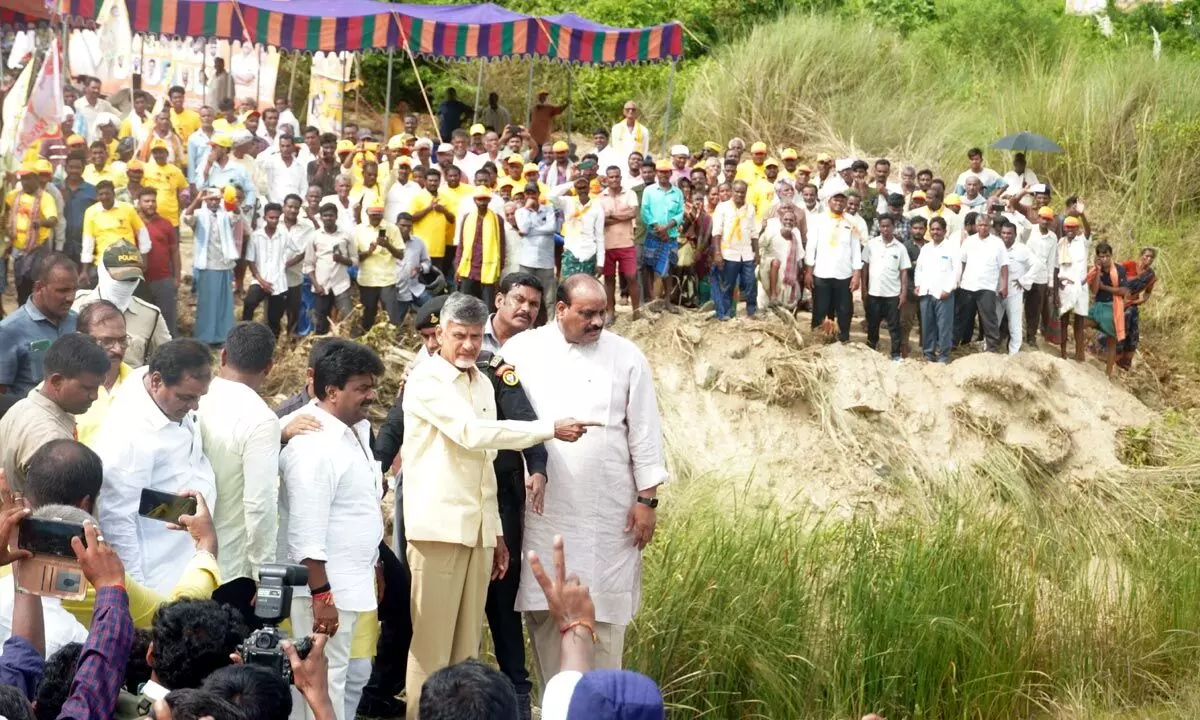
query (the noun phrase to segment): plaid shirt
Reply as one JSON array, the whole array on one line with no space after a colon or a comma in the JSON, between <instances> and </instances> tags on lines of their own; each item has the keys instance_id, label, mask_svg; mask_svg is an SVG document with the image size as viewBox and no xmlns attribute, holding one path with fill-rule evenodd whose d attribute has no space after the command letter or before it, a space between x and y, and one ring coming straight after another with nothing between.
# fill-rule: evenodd
<instances>
[{"instance_id":1,"label":"plaid shirt","mask_svg":"<svg viewBox=\"0 0 1200 720\"><path fill-rule=\"evenodd\" d=\"M103 587L96 590L95 607L88 638L80 655L69 697L58 715L58 720L107 720L113 716L134 636L134 627L130 612L128 595L122 587Z\"/></svg>"},{"instance_id":2,"label":"plaid shirt","mask_svg":"<svg viewBox=\"0 0 1200 720\"><path fill-rule=\"evenodd\" d=\"M871 229L870 233L872 237L880 235L879 226L879 219L885 216L892 218L893 222L893 235L903 243L907 244L910 240L911 232L908 219L901 214L886 213L876 217L871 224Z\"/></svg>"}]
</instances>

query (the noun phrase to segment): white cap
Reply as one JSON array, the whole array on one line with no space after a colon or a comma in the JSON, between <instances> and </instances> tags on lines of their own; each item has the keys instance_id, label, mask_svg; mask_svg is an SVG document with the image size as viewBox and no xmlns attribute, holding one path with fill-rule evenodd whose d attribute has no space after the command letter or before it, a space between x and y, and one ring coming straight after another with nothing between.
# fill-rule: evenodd
<instances>
[{"instance_id":1,"label":"white cap","mask_svg":"<svg viewBox=\"0 0 1200 720\"><path fill-rule=\"evenodd\" d=\"M234 132L231 137L232 146L238 146L250 142L254 139L254 135L249 130L241 129Z\"/></svg>"},{"instance_id":2,"label":"white cap","mask_svg":"<svg viewBox=\"0 0 1200 720\"><path fill-rule=\"evenodd\" d=\"M1039 183L1032 186L1031 191L1036 194L1048 194L1049 190L1047 185L1043 183Z\"/></svg>"},{"instance_id":3,"label":"white cap","mask_svg":"<svg viewBox=\"0 0 1200 720\"><path fill-rule=\"evenodd\" d=\"M448 143L441 143L437 148L437 153L451 153L454 149L452 145Z\"/></svg>"},{"instance_id":4,"label":"white cap","mask_svg":"<svg viewBox=\"0 0 1200 720\"><path fill-rule=\"evenodd\" d=\"M427 138L421 138L416 141L415 146L416 149L425 148L432 148L432 141Z\"/></svg>"},{"instance_id":5,"label":"white cap","mask_svg":"<svg viewBox=\"0 0 1200 720\"><path fill-rule=\"evenodd\" d=\"M685 145L673 145L670 150L670 155L674 156L681 155L690 155L688 147Z\"/></svg>"},{"instance_id":6,"label":"white cap","mask_svg":"<svg viewBox=\"0 0 1200 720\"><path fill-rule=\"evenodd\" d=\"M839 172L850 169L853 164L853 159L848 158L837 159L835 167L836 171Z\"/></svg>"}]
</instances>

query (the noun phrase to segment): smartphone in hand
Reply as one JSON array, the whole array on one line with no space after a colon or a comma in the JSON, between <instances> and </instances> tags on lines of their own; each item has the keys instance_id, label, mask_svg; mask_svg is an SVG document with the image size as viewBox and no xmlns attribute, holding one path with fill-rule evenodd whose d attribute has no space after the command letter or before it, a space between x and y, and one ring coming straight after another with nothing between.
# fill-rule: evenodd
<instances>
[{"instance_id":1,"label":"smartphone in hand","mask_svg":"<svg viewBox=\"0 0 1200 720\"><path fill-rule=\"evenodd\" d=\"M71 600L80 600L85 596L87 584L71 544L71 538L78 537L86 544L82 525L59 520L26 518L19 523L17 544L19 548L32 552L34 557L17 561L14 566L14 580L18 589L33 594Z\"/></svg>"},{"instance_id":2,"label":"smartphone in hand","mask_svg":"<svg viewBox=\"0 0 1200 720\"><path fill-rule=\"evenodd\" d=\"M142 490L138 514L149 519L157 520L169 523L176 523L181 515L194 515L197 511L197 502L194 497L180 495L146 488Z\"/></svg>"}]
</instances>

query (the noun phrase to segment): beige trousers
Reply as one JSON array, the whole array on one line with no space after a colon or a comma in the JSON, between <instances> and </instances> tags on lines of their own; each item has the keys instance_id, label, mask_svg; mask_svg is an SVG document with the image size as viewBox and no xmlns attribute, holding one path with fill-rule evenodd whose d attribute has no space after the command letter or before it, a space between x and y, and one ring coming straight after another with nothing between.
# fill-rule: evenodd
<instances>
[{"instance_id":1,"label":"beige trousers","mask_svg":"<svg viewBox=\"0 0 1200 720\"><path fill-rule=\"evenodd\" d=\"M429 675L445 667L479 655L487 589L490 579L494 549L439 542L408 541L406 554L412 577L411 610L413 631L406 678L407 706L407 720L417 720L421 687Z\"/></svg>"},{"instance_id":2,"label":"beige trousers","mask_svg":"<svg viewBox=\"0 0 1200 720\"><path fill-rule=\"evenodd\" d=\"M556 621L545 611L531 611L523 613L529 635L538 672L544 688L546 682L561 670L561 635ZM596 633L599 642L595 646L593 668L598 669L621 669L626 626L596 622Z\"/></svg>"}]
</instances>

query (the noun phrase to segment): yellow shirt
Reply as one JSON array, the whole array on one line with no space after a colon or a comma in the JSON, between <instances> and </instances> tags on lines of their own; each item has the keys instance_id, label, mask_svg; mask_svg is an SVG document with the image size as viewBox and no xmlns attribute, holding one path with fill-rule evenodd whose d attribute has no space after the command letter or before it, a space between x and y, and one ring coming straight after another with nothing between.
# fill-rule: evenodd
<instances>
[{"instance_id":1,"label":"yellow shirt","mask_svg":"<svg viewBox=\"0 0 1200 720\"><path fill-rule=\"evenodd\" d=\"M471 197L476 190L475 186L464 182L460 182L457 188L452 188L445 184L441 185L441 190L451 195L456 199L452 209L457 209L463 200Z\"/></svg>"},{"instance_id":2,"label":"yellow shirt","mask_svg":"<svg viewBox=\"0 0 1200 720\"><path fill-rule=\"evenodd\" d=\"M215 557L207 552L197 552L189 562L182 576L169 595L161 595L153 590L140 584L129 575L125 576L125 585L129 600L130 614L137 629L150 629L160 605L183 598L203 599L211 597L212 593L221 583L219 568ZM83 625L90 626L95 605L95 589L89 585L86 598L79 601L64 600L61 605Z\"/></svg>"},{"instance_id":3,"label":"yellow shirt","mask_svg":"<svg viewBox=\"0 0 1200 720\"><path fill-rule=\"evenodd\" d=\"M364 259L360 256L357 283L364 287L388 287L397 283L398 279L396 259L385 247L378 246ZM384 231L390 243L397 248L404 247L398 228L384 219L377 228L367 223L362 223L356 228L354 237L357 249L360 254L368 251L373 243L377 242L380 230Z\"/></svg>"},{"instance_id":4,"label":"yellow shirt","mask_svg":"<svg viewBox=\"0 0 1200 720\"><path fill-rule=\"evenodd\" d=\"M22 159L23 163L31 164L36 162L39 159L41 159L41 153L42 139L35 140L26 151Z\"/></svg>"},{"instance_id":5,"label":"yellow shirt","mask_svg":"<svg viewBox=\"0 0 1200 720\"><path fill-rule=\"evenodd\" d=\"M94 185L106 179L114 184L114 189L121 189L127 187L128 177L123 164L118 165L110 162L101 170L97 170L93 164L89 164L85 167L82 177L84 181Z\"/></svg>"},{"instance_id":6,"label":"yellow shirt","mask_svg":"<svg viewBox=\"0 0 1200 720\"><path fill-rule=\"evenodd\" d=\"M137 248L137 234L145 227L143 221L131 205L117 201L111 209L105 210L99 202L85 210L83 226L83 235L92 237L96 243L92 256L98 260L109 246L117 242L125 241Z\"/></svg>"},{"instance_id":7,"label":"yellow shirt","mask_svg":"<svg viewBox=\"0 0 1200 720\"><path fill-rule=\"evenodd\" d=\"M114 163L119 159L118 147L119 143L119 139L114 139L108 143L109 164Z\"/></svg>"},{"instance_id":8,"label":"yellow shirt","mask_svg":"<svg viewBox=\"0 0 1200 720\"><path fill-rule=\"evenodd\" d=\"M180 136L185 147L191 134L199 130L201 126L201 120L199 114L195 111L185 108L182 112L178 113L173 109L171 111L171 122L174 129Z\"/></svg>"},{"instance_id":9,"label":"yellow shirt","mask_svg":"<svg viewBox=\"0 0 1200 720\"><path fill-rule=\"evenodd\" d=\"M110 392L101 385L98 390L97 398L91 405L86 413L76 417L76 431L78 441L94 449L93 440L112 402L113 397L132 369L122 362L118 370L118 376Z\"/></svg>"},{"instance_id":10,"label":"yellow shirt","mask_svg":"<svg viewBox=\"0 0 1200 720\"><path fill-rule=\"evenodd\" d=\"M765 178L750 184L747 194L747 200L754 208L757 221L761 224L774 203L776 196L775 185Z\"/></svg>"},{"instance_id":11,"label":"yellow shirt","mask_svg":"<svg viewBox=\"0 0 1200 720\"><path fill-rule=\"evenodd\" d=\"M414 225L413 233L424 242L431 258L440 258L445 256L449 237L454 229L454 223L448 220L444 214L438 211L432 211L426 215ZM414 215L430 206L433 201L433 196L426 190L421 190L413 199L409 212ZM447 198L439 190L439 199L443 207L453 212L455 206L450 204L451 198Z\"/></svg>"},{"instance_id":12,"label":"yellow shirt","mask_svg":"<svg viewBox=\"0 0 1200 720\"><path fill-rule=\"evenodd\" d=\"M143 184L157 191L157 211L174 226L178 227L180 223L180 210L177 192L188 187L187 181L179 167L173 164L159 165L153 160L145 164Z\"/></svg>"},{"instance_id":13,"label":"yellow shirt","mask_svg":"<svg viewBox=\"0 0 1200 720\"><path fill-rule=\"evenodd\" d=\"M222 117L219 117L213 121L213 128L216 133L231 133L245 128L244 126L240 121L235 124L231 124Z\"/></svg>"},{"instance_id":14,"label":"yellow shirt","mask_svg":"<svg viewBox=\"0 0 1200 720\"><path fill-rule=\"evenodd\" d=\"M734 180L740 180L745 182L749 185L753 185L756 180L766 180L765 165L756 165L752 159L743 161L738 165Z\"/></svg>"},{"instance_id":15,"label":"yellow shirt","mask_svg":"<svg viewBox=\"0 0 1200 720\"><path fill-rule=\"evenodd\" d=\"M133 114L132 113L122 121L118 134L118 138L123 138L133 136L132 121ZM153 118L147 113L147 117L143 118L141 128L146 129L153 127Z\"/></svg>"},{"instance_id":16,"label":"yellow shirt","mask_svg":"<svg viewBox=\"0 0 1200 720\"><path fill-rule=\"evenodd\" d=\"M27 241L34 201L34 196L30 195L19 189L10 191L5 201L11 212L16 212L15 222L16 237L9 239L16 250L26 250ZM53 196L47 192L42 192L38 207L39 219L58 218L58 211ZM43 227L38 229L38 246L42 244L51 236L52 228ZM8 228L5 228L3 234L8 235Z\"/></svg>"},{"instance_id":17,"label":"yellow shirt","mask_svg":"<svg viewBox=\"0 0 1200 720\"><path fill-rule=\"evenodd\" d=\"M361 218L365 224L366 218L366 209L374 204L382 206L386 204L386 191L383 189L382 182L378 179L376 185L370 189L360 183L355 185L351 190L348 197L352 208L359 204L360 200L362 201L362 213Z\"/></svg>"}]
</instances>

